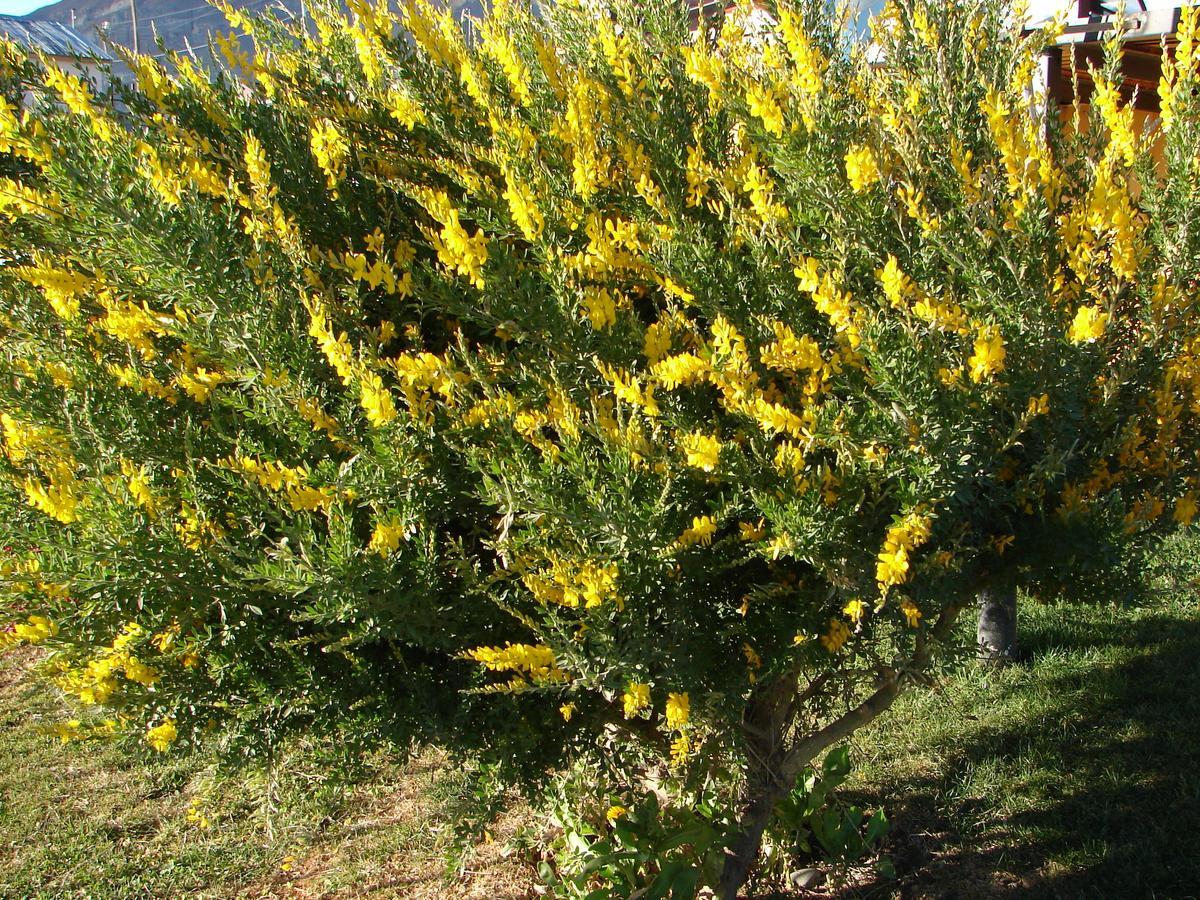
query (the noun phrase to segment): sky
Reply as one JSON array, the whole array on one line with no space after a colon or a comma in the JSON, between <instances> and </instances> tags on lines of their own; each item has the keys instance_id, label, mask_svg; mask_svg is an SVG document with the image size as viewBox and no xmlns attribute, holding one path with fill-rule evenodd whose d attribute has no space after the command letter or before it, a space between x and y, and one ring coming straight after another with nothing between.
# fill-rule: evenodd
<instances>
[{"instance_id":1,"label":"sky","mask_svg":"<svg viewBox=\"0 0 1200 900\"><path fill-rule=\"evenodd\" d=\"M23 15L30 12L53 1L54 0L0 0L0 14L17 15Z\"/></svg>"}]
</instances>

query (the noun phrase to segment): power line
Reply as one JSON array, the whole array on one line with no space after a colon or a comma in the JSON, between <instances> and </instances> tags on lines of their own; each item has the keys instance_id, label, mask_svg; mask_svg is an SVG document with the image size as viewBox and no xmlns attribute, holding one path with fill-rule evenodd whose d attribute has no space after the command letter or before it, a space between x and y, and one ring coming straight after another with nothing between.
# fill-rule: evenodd
<instances>
[{"instance_id":1,"label":"power line","mask_svg":"<svg viewBox=\"0 0 1200 900\"><path fill-rule=\"evenodd\" d=\"M202 49L207 49L210 55L215 58L215 54L212 42L207 42L197 45L192 45L189 43L183 47L168 48L163 52L155 54L151 54L151 58L161 58L169 55L172 53L193 53L197 50ZM246 9L266 3L275 2L282 6L284 0L251 0L253 1L238 9Z\"/></svg>"},{"instance_id":2,"label":"power line","mask_svg":"<svg viewBox=\"0 0 1200 900\"><path fill-rule=\"evenodd\" d=\"M204 10L208 13L219 13L223 14L223 11L208 4L204 4L187 8L182 10L178 10L158 16L151 17L151 21L160 21L189 13L198 10ZM269 0L253 0L237 10L247 9L264 2L269 2Z\"/></svg>"},{"instance_id":3,"label":"power line","mask_svg":"<svg viewBox=\"0 0 1200 900\"><path fill-rule=\"evenodd\" d=\"M156 16L140 16L139 21L152 23L198 11L203 11L198 15L215 14L223 14L223 11L209 4L202 4ZM102 20L109 25L131 24L131 19L125 18L123 19L108 19ZM272 0L253 0L243 6L237 10L249 9Z\"/></svg>"}]
</instances>

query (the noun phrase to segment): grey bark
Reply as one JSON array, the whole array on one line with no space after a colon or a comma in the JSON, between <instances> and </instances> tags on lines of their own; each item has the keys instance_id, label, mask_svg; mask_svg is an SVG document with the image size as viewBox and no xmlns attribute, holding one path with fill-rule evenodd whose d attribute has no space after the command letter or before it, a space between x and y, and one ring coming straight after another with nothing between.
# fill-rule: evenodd
<instances>
[{"instance_id":1,"label":"grey bark","mask_svg":"<svg viewBox=\"0 0 1200 900\"><path fill-rule=\"evenodd\" d=\"M977 597L979 612L977 632L978 648L978 657L982 663L997 666L1003 666L1015 660L1018 652L1017 621L1017 604L1016 589L1014 585L992 585L979 590Z\"/></svg>"},{"instance_id":2,"label":"grey bark","mask_svg":"<svg viewBox=\"0 0 1200 900\"><path fill-rule=\"evenodd\" d=\"M719 900L735 900L757 861L764 831L769 824L777 804L794 784L804 768L822 752L872 721L889 708L902 690L910 674L923 672L930 661L934 644L945 641L964 603L952 603L943 609L937 621L928 632L917 634L915 651L904 671L892 670L866 699L827 725L785 747L785 735L800 706L820 690L825 678L820 676L805 692L797 692L794 675L779 677L772 683L760 685L744 716L743 725L748 752L747 777L743 790L739 826L727 850L716 893Z\"/></svg>"}]
</instances>

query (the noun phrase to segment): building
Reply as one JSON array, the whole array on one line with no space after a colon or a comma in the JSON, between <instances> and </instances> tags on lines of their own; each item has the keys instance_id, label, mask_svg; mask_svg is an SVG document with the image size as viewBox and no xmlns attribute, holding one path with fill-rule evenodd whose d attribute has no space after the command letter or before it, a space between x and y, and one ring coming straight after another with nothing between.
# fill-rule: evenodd
<instances>
[{"instance_id":1,"label":"building","mask_svg":"<svg viewBox=\"0 0 1200 900\"><path fill-rule=\"evenodd\" d=\"M107 67L114 58L97 44L65 25L53 22L37 21L0 14L0 39L8 39L31 53L40 53L51 63L68 72L88 78L97 91L104 91L108 85Z\"/></svg>"}]
</instances>

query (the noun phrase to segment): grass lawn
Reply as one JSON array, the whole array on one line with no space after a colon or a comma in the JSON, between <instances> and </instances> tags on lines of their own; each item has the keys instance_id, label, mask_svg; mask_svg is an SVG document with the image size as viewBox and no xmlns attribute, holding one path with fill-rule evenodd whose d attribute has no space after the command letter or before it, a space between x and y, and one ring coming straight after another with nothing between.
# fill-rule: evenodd
<instances>
[{"instance_id":1,"label":"grass lawn","mask_svg":"<svg viewBox=\"0 0 1200 900\"><path fill-rule=\"evenodd\" d=\"M46 735L46 728L68 717L69 710L48 699L28 675L30 656L0 658L0 898L162 898L175 896L269 898L347 897L472 898L483 900L525 896L533 873L509 858L505 846L522 818L520 809L504 815L457 869L446 862L459 809L468 801L466 780L431 751L402 766L378 761L368 779L349 792L314 791L321 781L316 762L301 759L280 765L279 778L214 778L214 771L179 753L131 758L111 747L62 743ZM200 799L191 820L187 812Z\"/></svg>"},{"instance_id":2,"label":"grass lawn","mask_svg":"<svg viewBox=\"0 0 1200 900\"><path fill-rule=\"evenodd\" d=\"M857 737L857 801L874 806L882 803L894 822L887 849L900 873L900 883L861 886L853 895L925 898L1020 896L1078 898L1179 898L1200 896L1200 604L1193 597L1178 596L1159 605L1136 608L1025 605L1020 622L1029 662L992 675L966 666L931 691L904 696L888 718Z\"/></svg>"},{"instance_id":3,"label":"grass lawn","mask_svg":"<svg viewBox=\"0 0 1200 900\"><path fill-rule=\"evenodd\" d=\"M888 717L856 738L856 771L848 793L864 807L884 806L894 824L885 849L897 867L898 880L824 889L825 896L932 898L1011 897L1180 898L1200 895L1200 605L1190 587L1146 607L1025 605L1021 625L1029 662L994 674L964 664L940 677L934 689L904 696ZM295 897L516 898L530 895L532 869L504 847L525 818L519 809L505 814L457 868L444 862L468 784L431 752L403 766L382 761L352 792L319 794L314 763L282 765L278 780L217 777L184 755L130 759L109 748L60 743L44 733L65 711L32 689L25 657L0 661L0 897ZM187 816L194 797L210 825L205 829Z\"/></svg>"}]
</instances>

